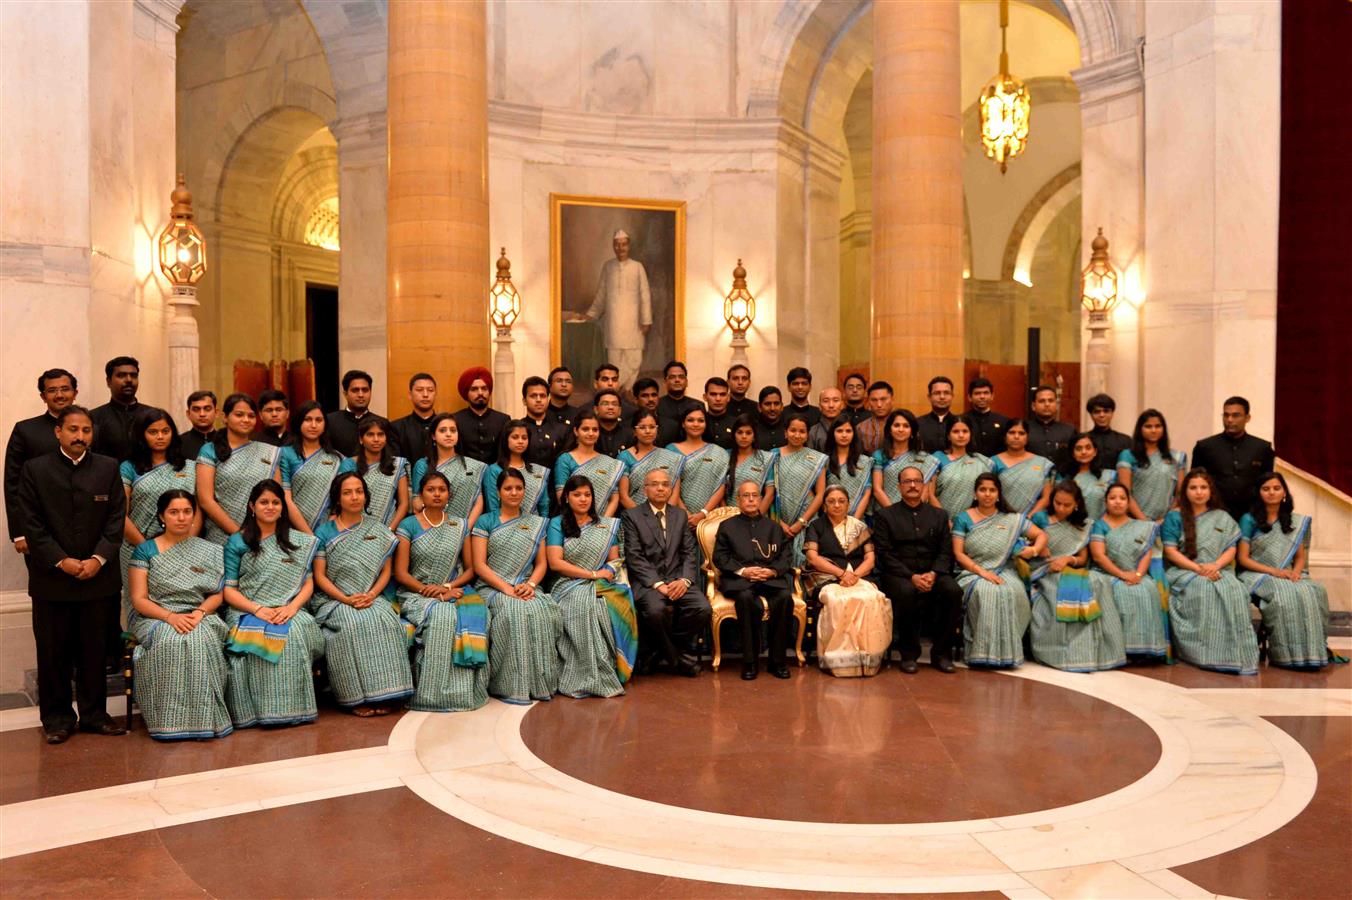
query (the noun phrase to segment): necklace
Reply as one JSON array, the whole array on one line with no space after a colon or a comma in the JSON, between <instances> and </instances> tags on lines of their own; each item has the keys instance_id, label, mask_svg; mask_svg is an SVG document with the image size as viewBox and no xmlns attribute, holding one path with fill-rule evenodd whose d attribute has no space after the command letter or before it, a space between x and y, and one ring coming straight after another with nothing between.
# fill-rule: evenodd
<instances>
[{"instance_id":1,"label":"necklace","mask_svg":"<svg viewBox=\"0 0 1352 900\"><path fill-rule=\"evenodd\" d=\"M435 528L440 527L445 524L447 517L447 513L443 508L441 520L434 525L428 516L426 509L419 513L428 528Z\"/></svg>"}]
</instances>

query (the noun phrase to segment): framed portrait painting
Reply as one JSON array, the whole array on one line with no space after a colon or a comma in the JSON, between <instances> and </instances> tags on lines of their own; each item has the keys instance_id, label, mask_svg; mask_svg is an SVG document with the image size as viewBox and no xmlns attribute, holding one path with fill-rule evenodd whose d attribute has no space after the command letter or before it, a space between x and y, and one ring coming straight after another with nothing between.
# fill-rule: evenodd
<instances>
[{"instance_id":1,"label":"framed portrait painting","mask_svg":"<svg viewBox=\"0 0 1352 900\"><path fill-rule=\"evenodd\" d=\"M670 359L684 357L683 317L685 218L685 202L551 194L552 356L554 364L569 367L581 394L589 392L594 369L605 361L619 367L621 387L628 389L636 378L646 376L661 378L661 367Z\"/></svg>"}]
</instances>

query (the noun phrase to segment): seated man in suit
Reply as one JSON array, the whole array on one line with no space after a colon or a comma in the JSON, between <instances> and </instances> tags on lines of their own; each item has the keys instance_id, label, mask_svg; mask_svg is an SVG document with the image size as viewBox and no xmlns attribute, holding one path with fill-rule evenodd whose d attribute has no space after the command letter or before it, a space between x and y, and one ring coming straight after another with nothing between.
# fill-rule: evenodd
<instances>
[{"instance_id":1,"label":"seated man in suit","mask_svg":"<svg viewBox=\"0 0 1352 900\"><path fill-rule=\"evenodd\" d=\"M792 607L789 578L791 569L791 544L781 527L760 512L761 494L758 484L748 481L737 487L736 501L741 514L722 522L716 537L712 562L720 572L722 592L735 603L742 636L744 681L757 678L763 598L769 614L769 670L777 678L790 678L790 673L785 661Z\"/></svg>"},{"instance_id":2,"label":"seated man in suit","mask_svg":"<svg viewBox=\"0 0 1352 900\"><path fill-rule=\"evenodd\" d=\"M691 643L709 624L712 613L709 602L694 586L699 566L697 544L685 510L668 503L673 486L670 474L660 468L647 473L644 482L646 502L624 512L622 522L624 534L625 562L636 604L640 628L640 669L650 671L659 655L682 675L695 678L700 672L699 664L687 652Z\"/></svg>"}]
</instances>

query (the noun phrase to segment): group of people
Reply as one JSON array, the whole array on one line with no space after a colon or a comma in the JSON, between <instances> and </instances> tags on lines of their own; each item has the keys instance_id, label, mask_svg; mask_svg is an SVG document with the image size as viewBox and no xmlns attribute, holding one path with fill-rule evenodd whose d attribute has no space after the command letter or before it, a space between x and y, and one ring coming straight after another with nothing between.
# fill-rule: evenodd
<instances>
[{"instance_id":1,"label":"group of people","mask_svg":"<svg viewBox=\"0 0 1352 900\"><path fill-rule=\"evenodd\" d=\"M788 404L774 385L750 399L751 372L744 365L705 382L702 400L689 396L686 366L674 360L663 369L665 393L652 378L639 378L625 397L613 364L595 370L590 404L572 405L573 375L564 367L522 382L523 419L492 409L493 376L477 366L459 377L460 412L437 412L437 381L425 372L409 380L410 415L391 421L371 411L372 377L358 370L343 375L344 409L305 402L293 410L283 392L190 395L184 434L168 411L138 403L138 362L119 356L105 366L110 402L90 411L76 404L77 377L53 368L37 379L45 412L15 425L4 464L9 535L29 566L43 728L53 744L79 730L119 734L103 703L105 658L121 651L122 622L135 640L135 698L154 738L217 738L240 726L301 724L317 717L314 670L322 666L336 702L359 716L476 709L493 696L508 702L622 694L632 676L665 666L687 677L700 673L695 649L719 592L736 606L745 679L757 678L765 616L770 674L784 679L795 594L805 593L819 665L836 675L876 674L895 645L903 673L918 671L922 632L932 637L931 664L952 673L958 651L970 666L1019 666L1027 645L1038 662L1077 672L1172 656L1219 671L1254 674L1259 660L1249 604L1260 605L1273 663L1302 669L1326 666L1327 595L1306 573L1311 520L1297 513L1268 443L1247 434L1248 403L1237 396L1223 404L1224 431L1185 454L1171 448L1163 414L1145 409L1130 436L1112 430L1113 399L1091 397L1089 432L1056 420L1057 391L1039 387L1027 420L994 412L994 387L981 377L967 385L968 412L953 414L954 383L943 375L930 380L926 415L894 407L892 386L853 375L810 400L812 374L802 367L787 373ZM712 552L705 559L694 529L717 512Z\"/></svg>"}]
</instances>

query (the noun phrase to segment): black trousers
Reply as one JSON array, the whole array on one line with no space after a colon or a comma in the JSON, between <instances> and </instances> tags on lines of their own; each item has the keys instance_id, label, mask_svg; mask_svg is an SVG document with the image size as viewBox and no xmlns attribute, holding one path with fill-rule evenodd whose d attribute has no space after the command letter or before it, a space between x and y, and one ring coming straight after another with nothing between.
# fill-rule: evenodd
<instances>
[{"instance_id":1,"label":"black trousers","mask_svg":"<svg viewBox=\"0 0 1352 900\"><path fill-rule=\"evenodd\" d=\"M87 600L53 602L35 600L32 604L32 618L37 654L40 716L44 729L73 728L77 722L72 707L71 679L75 679L80 721L88 725L96 725L109 719L106 709L106 683L104 668L107 643L105 623L114 605L107 597Z\"/></svg>"},{"instance_id":2,"label":"black trousers","mask_svg":"<svg viewBox=\"0 0 1352 900\"><path fill-rule=\"evenodd\" d=\"M640 635L640 655L657 654L674 666L693 640L708 627L712 614L710 602L692 586L683 595L671 600L658 591L650 588L636 592L635 599Z\"/></svg>"},{"instance_id":3,"label":"black trousers","mask_svg":"<svg viewBox=\"0 0 1352 900\"><path fill-rule=\"evenodd\" d=\"M962 610L962 590L952 576L945 574L936 577L933 587L927 592L921 592L907 579L885 575L881 579L881 588L891 601L894 618L894 630L902 659L918 660L921 651L920 638L922 623L934 639L933 657L951 657L953 637L961 626Z\"/></svg>"},{"instance_id":4,"label":"black trousers","mask_svg":"<svg viewBox=\"0 0 1352 900\"><path fill-rule=\"evenodd\" d=\"M744 663L749 664L758 659L760 652L760 625L763 613L761 598L768 608L769 666L776 668L784 665L789 633L789 623L792 616L792 596L786 588L777 583L753 582L748 588L725 592L726 596L734 602L741 632Z\"/></svg>"}]
</instances>

